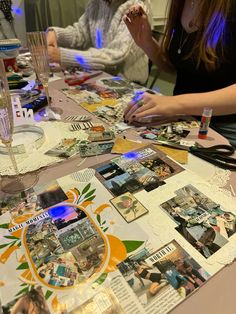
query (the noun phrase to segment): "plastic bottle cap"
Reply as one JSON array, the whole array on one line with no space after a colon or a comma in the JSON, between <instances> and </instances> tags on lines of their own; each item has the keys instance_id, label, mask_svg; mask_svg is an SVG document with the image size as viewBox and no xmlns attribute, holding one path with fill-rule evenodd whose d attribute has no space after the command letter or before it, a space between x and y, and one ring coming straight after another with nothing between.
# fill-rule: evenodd
<instances>
[{"instance_id":1,"label":"plastic bottle cap","mask_svg":"<svg viewBox=\"0 0 236 314\"><path fill-rule=\"evenodd\" d=\"M203 116L211 117L212 115L212 108L204 108L203 112Z\"/></svg>"}]
</instances>

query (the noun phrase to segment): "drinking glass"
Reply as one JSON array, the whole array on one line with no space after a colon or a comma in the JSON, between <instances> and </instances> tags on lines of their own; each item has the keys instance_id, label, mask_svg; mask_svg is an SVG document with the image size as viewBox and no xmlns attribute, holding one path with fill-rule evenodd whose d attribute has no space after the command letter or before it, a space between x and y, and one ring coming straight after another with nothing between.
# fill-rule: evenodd
<instances>
[{"instance_id":1,"label":"drinking glass","mask_svg":"<svg viewBox=\"0 0 236 314\"><path fill-rule=\"evenodd\" d=\"M32 61L33 67L35 71L37 77L41 82L44 88L45 94L47 98L48 106L54 113L60 114L62 113L62 109L57 107L55 107L51 104L53 103L50 99L48 86L49 82L50 73L49 62L49 58L48 54L46 37L45 32L29 32L28 31L27 36L28 47L31 54Z\"/></svg>"},{"instance_id":2,"label":"drinking glass","mask_svg":"<svg viewBox=\"0 0 236 314\"><path fill-rule=\"evenodd\" d=\"M15 175L11 176L1 176L1 190L7 193L14 194L18 192L26 190L33 186L37 182L38 178L35 173L20 175L12 147L12 139L13 135L14 123L13 113L10 94L4 64L2 59L0 59L0 138L2 142L5 146L7 150L9 156L11 160Z\"/></svg>"}]
</instances>

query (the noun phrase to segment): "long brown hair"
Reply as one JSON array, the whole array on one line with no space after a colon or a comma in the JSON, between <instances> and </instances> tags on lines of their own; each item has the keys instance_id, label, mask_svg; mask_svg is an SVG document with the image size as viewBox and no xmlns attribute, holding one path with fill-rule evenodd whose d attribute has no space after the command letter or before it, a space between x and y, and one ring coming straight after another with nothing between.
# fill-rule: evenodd
<instances>
[{"instance_id":1,"label":"long brown hair","mask_svg":"<svg viewBox=\"0 0 236 314\"><path fill-rule=\"evenodd\" d=\"M32 303L35 313L44 314L50 314L49 310L47 306L45 298L44 298L42 290L39 288L32 288L26 295L28 301Z\"/></svg>"},{"instance_id":2,"label":"long brown hair","mask_svg":"<svg viewBox=\"0 0 236 314\"><path fill-rule=\"evenodd\" d=\"M224 57L224 39L226 27L226 21L229 19L230 11L233 7L235 0L199 0L197 3L197 14L191 23L198 26L196 39L191 51L187 57L194 57L198 68L201 62L203 62L208 70L214 70L218 67L219 55ZM168 11L168 17L161 48L164 55L168 57L168 50L176 23L179 18L180 21L185 1L186 0L169 0Z\"/></svg>"}]
</instances>

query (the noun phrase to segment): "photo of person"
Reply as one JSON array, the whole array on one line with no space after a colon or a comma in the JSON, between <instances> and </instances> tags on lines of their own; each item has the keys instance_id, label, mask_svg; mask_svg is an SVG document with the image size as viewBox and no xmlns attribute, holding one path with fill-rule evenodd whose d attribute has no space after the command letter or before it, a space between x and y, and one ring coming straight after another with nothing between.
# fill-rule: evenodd
<instances>
[{"instance_id":1,"label":"photo of person","mask_svg":"<svg viewBox=\"0 0 236 314\"><path fill-rule=\"evenodd\" d=\"M151 302L157 298L161 297L162 292L166 291L170 286L165 275L161 273L158 269L147 264L145 261L150 255L148 249L144 248L136 253L136 254L129 257L124 261L117 266L119 270L126 281L137 296L140 302L145 306L149 305Z\"/></svg>"},{"instance_id":2,"label":"photo of person","mask_svg":"<svg viewBox=\"0 0 236 314\"><path fill-rule=\"evenodd\" d=\"M120 214L128 223L131 222L149 212L148 211L148 210L129 192L111 200L110 201Z\"/></svg>"},{"instance_id":3,"label":"photo of person","mask_svg":"<svg viewBox=\"0 0 236 314\"><path fill-rule=\"evenodd\" d=\"M50 312L43 293L41 286L35 287L32 286L27 293L7 304L2 306L3 312L3 314L18 314L22 313L29 314L50 314Z\"/></svg>"},{"instance_id":4,"label":"photo of person","mask_svg":"<svg viewBox=\"0 0 236 314\"><path fill-rule=\"evenodd\" d=\"M152 267L156 267L167 280L171 285L182 297L186 297L196 289L200 287L210 276L178 243L174 240L158 250L148 257L145 261L148 265Z\"/></svg>"},{"instance_id":5,"label":"photo of person","mask_svg":"<svg viewBox=\"0 0 236 314\"><path fill-rule=\"evenodd\" d=\"M22 215L31 213L34 214L42 210L42 208L39 201L37 196L33 189L28 189L30 190L23 191L17 195L7 195L5 194L1 196L0 205L0 215L1 215L9 211L11 215L12 219Z\"/></svg>"},{"instance_id":6,"label":"photo of person","mask_svg":"<svg viewBox=\"0 0 236 314\"><path fill-rule=\"evenodd\" d=\"M175 197L160 205L162 209L164 209L177 224L176 230L206 258L207 258L216 252L228 242L229 237L235 233L236 217L233 213L229 212L223 210L220 205L216 203L191 185L188 185L174 192L177 193Z\"/></svg>"}]
</instances>

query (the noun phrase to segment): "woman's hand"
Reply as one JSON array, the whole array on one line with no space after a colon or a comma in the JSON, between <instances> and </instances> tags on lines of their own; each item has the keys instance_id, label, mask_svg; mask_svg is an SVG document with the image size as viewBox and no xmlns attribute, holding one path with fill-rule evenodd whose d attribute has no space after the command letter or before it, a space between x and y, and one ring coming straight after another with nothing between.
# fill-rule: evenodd
<instances>
[{"instance_id":1,"label":"woman's hand","mask_svg":"<svg viewBox=\"0 0 236 314\"><path fill-rule=\"evenodd\" d=\"M134 121L144 117L157 115L158 116L167 116L167 117L179 114L179 105L177 101L175 96L162 96L146 93L145 92L140 100L135 102L131 101L128 105L124 113L124 120L130 124Z\"/></svg>"},{"instance_id":2,"label":"woman's hand","mask_svg":"<svg viewBox=\"0 0 236 314\"><path fill-rule=\"evenodd\" d=\"M140 47L144 49L146 45L148 45L152 39L152 34L151 27L149 23L147 14L146 13L140 5L133 5L126 14L123 19L133 38L136 44Z\"/></svg>"},{"instance_id":3,"label":"woman's hand","mask_svg":"<svg viewBox=\"0 0 236 314\"><path fill-rule=\"evenodd\" d=\"M60 63L60 52L59 48L54 47L50 46L48 46L48 53L50 61L51 62Z\"/></svg>"},{"instance_id":4,"label":"woman's hand","mask_svg":"<svg viewBox=\"0 0 236 314\"><path fill-rule=\"evenodd\" d=\"M57 47L55 48L59 47L57 45L57 39L56 34L54 30L49 30L47 33L46 37L47 39L47 44L48 46Z\"/></svg>"}]
</instances>

